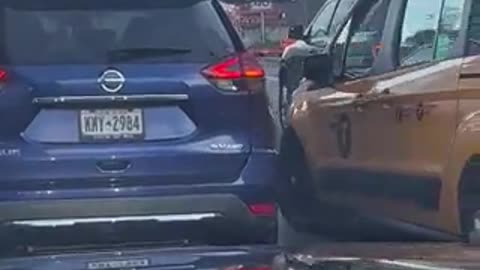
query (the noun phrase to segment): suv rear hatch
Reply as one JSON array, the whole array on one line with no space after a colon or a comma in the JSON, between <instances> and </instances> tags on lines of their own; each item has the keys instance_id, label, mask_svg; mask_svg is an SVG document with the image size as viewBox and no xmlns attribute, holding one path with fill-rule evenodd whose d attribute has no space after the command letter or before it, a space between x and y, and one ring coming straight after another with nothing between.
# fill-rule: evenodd
<instances>
[{"instance_id":1,"label":"suv rear hatch","mask_svg":"<svg viewBox=\"0 0 480 270\"><path fill-rule=\"evenodd\" d=\"M118 186L193 184L235 181L247 160L251 149L249 129L250 94L254 91L263 89L263 71L252 57L243 52L243 47L217 2L210 0L100 0L0 0L0 61L1 66L0 75L0 141L2 145L0 161L2 189L44 189L88 187L110 187L113 180Z\"/></svg>"}]
</instances>

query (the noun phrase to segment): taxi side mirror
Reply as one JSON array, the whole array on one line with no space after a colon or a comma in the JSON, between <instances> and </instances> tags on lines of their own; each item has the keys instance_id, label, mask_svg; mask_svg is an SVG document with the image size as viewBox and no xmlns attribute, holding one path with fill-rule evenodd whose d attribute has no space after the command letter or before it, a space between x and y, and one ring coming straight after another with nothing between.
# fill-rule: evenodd
<instances>
[{"instance_id":1,"label":"taxi side mirror","mask_svg":"<svg viewBox=\"0 0 480 270\"><path fill-rule=\"evenodd\" d=\"M325 87L331 85L333 82L334 75L333 74L333 60L330 54L320 54L318 55L314 55L310 56L305 59L303 68L304 76L307 80L313 81L319 85L319 87Z\"/></svg>"}]
</instances>

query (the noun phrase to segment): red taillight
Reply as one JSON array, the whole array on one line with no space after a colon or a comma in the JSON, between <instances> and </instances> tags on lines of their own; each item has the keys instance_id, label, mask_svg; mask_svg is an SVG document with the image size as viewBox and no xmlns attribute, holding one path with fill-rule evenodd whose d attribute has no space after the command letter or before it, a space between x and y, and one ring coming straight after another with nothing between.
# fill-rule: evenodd
<instances>
[{"instance_id":1,"label":"red taillight","mask_svg":"<svg viewBox=\"0 0 480 270\"><path fill-rule=\"evenodd\" d=\"M266 216L271 217L275 215L276 213L276 208L274 204L272 203L258 203L256 204L249 204L248 207L249 210L252 215L257 216Z\"/></svg>"},{"instance_id":2,"label":"red taillight","mask_svg":"<svg viewBox=\"0 0 480 270\"><path fill-rule=\"evenodd\" d=\"M253 55L249 53L243 53L245 54L241 54L239 58L243 72L243 74L242 74L244 78L253 79L262 79L265 77L265 73L263 68L258 62L254 55Z\"/></svg>"},{"instance_id":3,"label":"red taillight","mask_svg":"<svg viewBox=\"0 0 480 270\"><path fill-rule=\"evenodd\" d=\"M5 82L7 80L8 74L6 70L0 69L0 82Z\"/></svg>"},{"instance_id":4,"label":"red taillight","mask_svg":"<svg viewBox=\"0 0 480 270\"><path fill-rule=\"evenodd\" d=\"M242 77L242 74L240 66L238 57L233 57L235 58L230 58L223 61L217 64L210 66L203 70L203 74L208 78L213 79L238 79Z\"/></svg>"},{"instance_id":5,"label":"red taillight","mask_svg":"<svg viewBox=\"0 0 480 270\"><path fill-rule=\"evenodd\" d=\"M249 83L248 80L259 80L263 81L265 74L263 69L254 56L248 53L242 53L237 55L227 58L218 63L209 66L202 70L202 74L216 86L217 88L228 91L256 91L259 87L263 87L262 85Z\"/></svg>"}]
</instances>

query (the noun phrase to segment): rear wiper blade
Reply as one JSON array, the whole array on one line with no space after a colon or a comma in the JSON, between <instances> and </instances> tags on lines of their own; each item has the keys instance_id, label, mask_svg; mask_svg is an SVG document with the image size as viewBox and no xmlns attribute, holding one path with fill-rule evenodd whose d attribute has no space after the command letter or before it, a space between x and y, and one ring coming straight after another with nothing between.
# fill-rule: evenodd
<instances>
[{"instance_id":1,"label":"rear wiper blade","mask_svg":"<svg viewBox=\"0 0 480 270\"><path fill-rule=\"evenodd\" d=\"M110 61L124 61L140 59L162 57L183 54L189 54L192 50L188 48L173 48L168 47L162 48L150 48L146 47L144 48L128 48L111 50L107 52L107 56Z\"/></svg>"}]
</instances>

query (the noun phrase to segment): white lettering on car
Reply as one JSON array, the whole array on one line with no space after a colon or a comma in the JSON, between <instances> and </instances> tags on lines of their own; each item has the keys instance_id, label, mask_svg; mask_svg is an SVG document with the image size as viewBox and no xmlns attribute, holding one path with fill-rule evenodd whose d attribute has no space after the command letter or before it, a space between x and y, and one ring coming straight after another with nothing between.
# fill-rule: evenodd
<instances>
[{"instance_id":1,"label":"white lettering on car","mask_svg":"<svg viewBox=\"0 0 480 270\"><path fill-rule=\"evenodd\" d=\"M236 151L241 150L245 147L244 146L243 144L211 144L210 147L212 150L225 151Z\"/></svg>"},{"instance_id":2,"label":"white lettering on car","mask_svg":"<svg viewBox=\"0 0 480 270\"><path fill-rule=\"evenodd\" d=\"M0 148L0 157L20 157L21 155L21 151L20 149L12 148Z\"/></svg>"}]
</instances>

